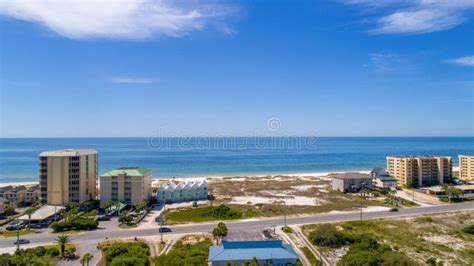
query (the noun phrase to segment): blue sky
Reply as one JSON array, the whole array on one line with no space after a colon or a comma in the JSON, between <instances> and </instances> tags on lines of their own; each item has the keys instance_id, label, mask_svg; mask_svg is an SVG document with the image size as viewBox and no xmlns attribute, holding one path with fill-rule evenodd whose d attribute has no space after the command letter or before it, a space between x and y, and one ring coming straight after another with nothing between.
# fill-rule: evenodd
<instances>
[{"instance_id":1,"label":"blue sky","mask_svg":"<svg viewBox=\"0 0 474 266\"><path fill-rule=\"evenodd\" d=\"M363 0L307 1L156 1L152 0L86 1L71 0L19 1L0 0L0 34L1 137L44 137L190 135L264 135L277 134L333 136L474 136L474 1L401 0L387 1ZM277 131L267 130L267 121L275 117L281 124Z\"/></svg>"}]
</instances>

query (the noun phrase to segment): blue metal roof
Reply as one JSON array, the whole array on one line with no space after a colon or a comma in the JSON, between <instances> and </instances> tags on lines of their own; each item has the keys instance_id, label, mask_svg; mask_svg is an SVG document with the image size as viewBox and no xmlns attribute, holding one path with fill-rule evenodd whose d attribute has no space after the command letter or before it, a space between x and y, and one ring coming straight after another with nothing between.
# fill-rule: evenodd
<instances>
[{"instance_id":1,"label":"blue metal roof","mask_svg":"<svg viewBox=\"0 0 474 266\"><path fill-rule=\"evenodd\" d=\"M231 261L252 260L254 257L259 260L284 259L298 259L298 256L291 246L287 244L282 244L281 240L274 240L270 241L238 241L232 242L224 241L222 246L211 246L209 252L209 261Z\"/></svg>"}]
</instances>

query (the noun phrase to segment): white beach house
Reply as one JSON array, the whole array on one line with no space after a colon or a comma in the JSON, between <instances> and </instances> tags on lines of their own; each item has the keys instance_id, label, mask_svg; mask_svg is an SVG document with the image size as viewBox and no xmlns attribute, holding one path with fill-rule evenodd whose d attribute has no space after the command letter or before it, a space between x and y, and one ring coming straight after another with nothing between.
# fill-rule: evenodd
<instances>
[{"instance_id":1,"label":"white beach house","mask_svg":"<svg viewBox=\"0 0 474 266\"><path fill-rule=\"evenodd\" d=\"M208 197L208 183L204 180L200 180L198 181L182 181L177 184L173 182L164 183L158 188L157 193L157 199L158 201L171 203L178 202L194 201L199 200L206 200Z\"/></svg>"}]
</instances>

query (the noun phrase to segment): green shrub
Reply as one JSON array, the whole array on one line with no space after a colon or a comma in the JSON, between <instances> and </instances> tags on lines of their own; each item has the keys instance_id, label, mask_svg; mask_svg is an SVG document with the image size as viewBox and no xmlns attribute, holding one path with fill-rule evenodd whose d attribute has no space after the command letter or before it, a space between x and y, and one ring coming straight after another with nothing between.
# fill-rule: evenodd
<instances>
[{"instance_id":1,"label":"green shrub","mask_svg":"<svg viewBox=\"0 0 474 266\"><path fill-rule=\"evenodd\" d=\"M76 216L66 221L54 222L50 224L50 228L52 228L55 232L59 232L71 230L87 230L96 229L98 226L98 222L95 218L91 218L82 216Z\"/></svg>"},{"instance_id":2,"label":"green shrub","mask_svg":"<svg viewBox=\"0 0 474 266\"><path fill-rule=\"evenodd\" d=\"M293 229L291 227L287 226L283 226L282 229L283 232L288 233L293 233Z\"/></svg>"},{"instance_id":3,"label":"green shrub","mask_svg":"<svg viewBox=\"0 0 474 266\"><path fill-rule=\"evenodd\" d=\"M337 230L337 229L334 225L330 224L324 224L319 226L316 230L310 232L309 235L309 240L314 244L323 246L334 247L338 247L344 244L345 240L343 234Z\"/></svg>"},{"instance_id":4,"label":"green shrub","mask_svg":"<svg viewBox=\"0 0 474 266\"><path fill-rule=\"evenodd\" d=\"M406 266L415 264L404 254L393 250L388 245L379 243L374 237L366 234L354 234L350 235L345 235L344 238L347 242L352 243L348 253L342 257L339 263L341 265L347 266L358 265L394 265Z\"/></svg>"},{"instance_id":5,"label":"green shrub","mask_svg":"<svg viewBox=\"0 0 474 266\"><path fill-rule=\"evenodd\" d=\"M218 206L213 208L212 211L212 215L214 218L225 219L234 219L239 218L241 217L241 213L233 209L232 209L228 206L222 204Z\"/></svg>"},{"instance_id":6,"label":"green shrub","mask_svg":"<svg viewBox=\"0 0 474 266\"><path fill-rule=\"evenodd\" d=\"M170 266L193 265L197 266L201 265L204 266L209 265L207 261L209 253L209 248L212 244L211 240L207 239L194 244L185 244L181 241L177 241L175 247L168 253L154 258L154 262L156 266Z\"/></svg>"},{"instance_id":7,"label":"green shrub","mask_svg":"<svg viewBox=\"0 0 474 266\"><path fill-rule=\"evenodd\" d=\"M462 230L463 232L469 234L474 235L474 223L473 225L469 225L471 226L466 227Z\"/></svg>"},{"instance_id":8,"label":"green shrub","mask_svg":"<svg viewBox=\"0 0 474 266\"><path fill-rule=\"evenodd\" d=\"M149 257L150 253L149 248L147 244L143 242L127 242L125 243L113 243L109 245L106 245L103 249L105 256L107 265L121 266L136 265L142 265L146 266L149 265Z\"/></svg>"},{"instance_id":9,"label":"green shrub","mask_svg":"<svg viewBox=\"0 0 474 266\"><path fill-rule=\"evenodd\" d=\"M46 252L46 256L47 255L51 257L56 257L60 255L60 250L57 248L48 248Z\"/></svg>"}]
</instances>

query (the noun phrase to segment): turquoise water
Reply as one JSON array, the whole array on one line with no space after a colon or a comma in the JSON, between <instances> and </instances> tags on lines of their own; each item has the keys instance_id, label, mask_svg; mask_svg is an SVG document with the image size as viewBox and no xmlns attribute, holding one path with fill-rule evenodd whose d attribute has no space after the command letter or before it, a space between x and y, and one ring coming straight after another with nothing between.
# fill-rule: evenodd
<instances>
[{"instance_id":1,"label":"turquoise water","mask_svg":"<svg viewBox=\"0 0 474 266\"><path fill-rule=\"evenodd\" d=\"M41 151L57 149L78 148L93 148L99 151L99 174L120 166L139 166L151 168L155 177L179 177L213 175L260 174L267 173L291 173L359 170L369 169L376 166L385 166L385 156L390 155L437 155L452 156L456 166L458 154L474 154L474 137L408 137L398 138L378 137L350 138L346 137L294 138L237 138L227 137L225 138L59 138L0 139L0 182L18 182L37 181L38 163L38 155Z\"/></svg>"}]
</instances>

